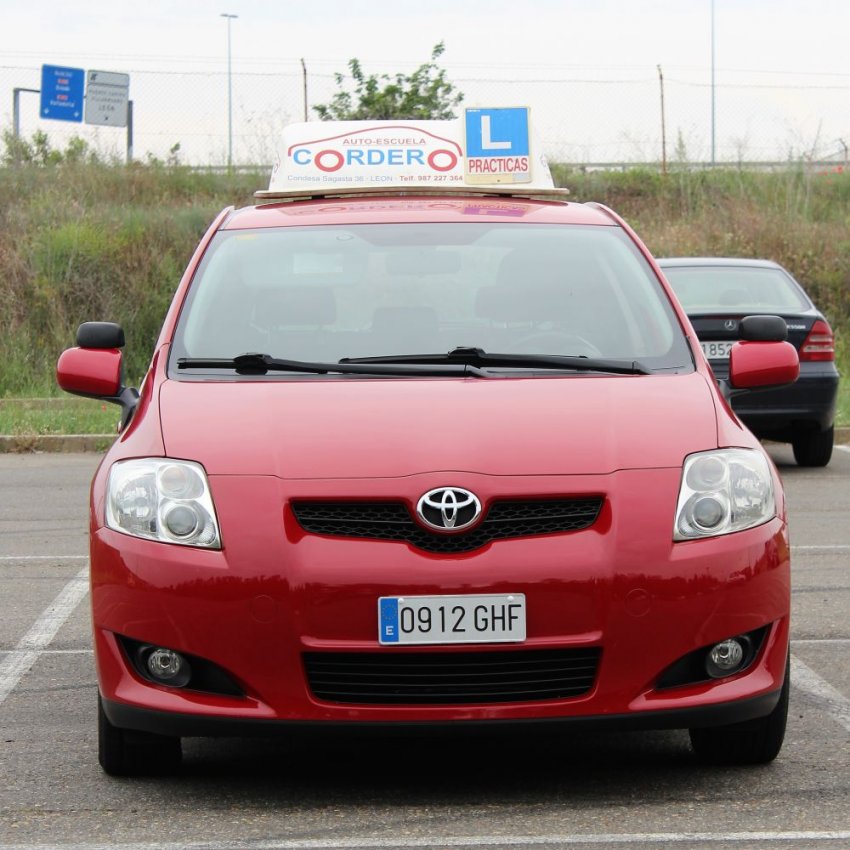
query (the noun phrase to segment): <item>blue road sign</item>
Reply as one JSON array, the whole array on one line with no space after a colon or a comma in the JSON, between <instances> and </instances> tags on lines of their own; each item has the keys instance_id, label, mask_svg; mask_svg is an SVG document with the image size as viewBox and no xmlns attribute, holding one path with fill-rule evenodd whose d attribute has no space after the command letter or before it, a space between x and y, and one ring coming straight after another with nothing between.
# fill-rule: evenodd
<instances>
[{"instance_id":1,"label":"blue road sign","mask_svg":"<svg viewBox=\"0 0 850 850\"><path fill-rule=\"evenodd\" d=\"M528 107L520 108L487 108L466 110L466 157L513 157L528 156L529 150Z\"/></svg>"},{"instance_id":2,"label":"blue road sign","mask_svg":"<svg viewBox=\"0 0 850 850\"><path fill-rule=\"evenodd\" d=\"M77 122L82 122L84 97L85 71L81 69L49 65L42 65L40 118Z\"/></svg>"}]
</instances>

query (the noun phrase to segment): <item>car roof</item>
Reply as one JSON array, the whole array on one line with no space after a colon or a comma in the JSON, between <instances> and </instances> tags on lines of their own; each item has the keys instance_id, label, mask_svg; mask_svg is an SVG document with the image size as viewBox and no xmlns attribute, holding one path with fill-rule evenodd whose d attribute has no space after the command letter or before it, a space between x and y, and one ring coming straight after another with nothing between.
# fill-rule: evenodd
<instances>
[{"instance_id":1,"label":"car roof","mask_svg":"<svg viewBox=\"0 0 850 850\"><path fill-rule=\"evenodd\" d=\"M725 267L747 267L760 268L783 269L781 265L773 261L765 259L737 258L727 257L668 257L664 258L657 258L657 263L662 267L706 266Z\"/></svg>"},{"instance_id":2,"label":"car roof","mask_svg":"<svg viewBox=\"0 0 850 850\"><path fill-rule=\"evenodd\" d=\"M261 204L232 211L221 227L226 230L291 226L339 225L385 223L464 222L493 222L619 226L619 222L604 207L592 204L522 198L477 195L471 192L467 195L379 195Z\"/></svg>"}]
</instances>

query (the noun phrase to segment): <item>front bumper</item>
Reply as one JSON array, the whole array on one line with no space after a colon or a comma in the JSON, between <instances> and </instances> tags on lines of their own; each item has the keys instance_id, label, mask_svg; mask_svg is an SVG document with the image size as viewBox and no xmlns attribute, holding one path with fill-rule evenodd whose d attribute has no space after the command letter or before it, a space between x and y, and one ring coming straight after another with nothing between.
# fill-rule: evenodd
<instances>
[{"instance_id":1,"label":"front bumper","mask_svg":"<svg viewBox=\"0 0 850 850\"><path fill-rule=\"evenodd\" d=\"M302 724L335 725L533 723L550 720L645 728L666 728L732 722L768 713L776 702L785 672L790 598L788 532L781 518L747 531L712 539L673 544L671 534L680 469L624 471L607 476L499 480L465 473L461 483L487 499L510 485L512 495L603 494L606 500L597 522L587 530L493 542L473 552L451 555L426 554L403 542L361 540L308 534L299 527L288 506L290 500L331 493L338 500L362 494L363 481L287 482L271 477L211 477L210 482L222 528L223 551L207 551L141 540L98 527L92 537L92 605L99 682L108 715L115 725L183 735L268 733ZM309 689L303 661L304 653L488 651L493 646L381 647L377 641L378 596L524 592L527 600L528 636L523 644L496 647L510 652L599 646L602 656L591 691L574 698L450 705L364 705L318 700ZM202 657L226 671L240 686L243 696L175 689L147 682L133 669L117 635ZM659 689L657 679L673 663L701 646L770 625L755 662L738 676ZM423 475L404 482L378 482L370 496L380 499L389 489L408 488L410 498L444 482L445 475Z\"/></svg>"},{"instance_id":2,"label":"front bumper","mask_svg":"<svg viewBox=\"0 0 850 850\"><path fill-rule=\"evenodd\" d=\"M379 735L434 732L440 735L459 734L466 738L470 735L506 732L526 734L547 733L556 727L568 730L606 731L679 729L717 726L743 722L765 716L774 709L780 698L781 690L731 702L662 711L648 711L606 716L575 716L504 720L401 721L389 722L366 721L350 722L264 720L206 716L145 708L103 699L102 704L108 720L116 727L177 737L281 737L310 735L373 733Z\"/></svg>"}]
</instances>

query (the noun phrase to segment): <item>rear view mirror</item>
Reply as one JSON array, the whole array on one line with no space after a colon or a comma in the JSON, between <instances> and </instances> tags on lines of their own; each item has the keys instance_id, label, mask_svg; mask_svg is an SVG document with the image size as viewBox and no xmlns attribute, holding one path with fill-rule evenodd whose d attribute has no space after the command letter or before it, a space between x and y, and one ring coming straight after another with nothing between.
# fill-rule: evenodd
<instances>
[{"instance_id":1,"label":"rear view mirror","mask_svg":"<svg viewBox=\"0 0 850 850\"><path fill-rule=\"evenodd\" d=\"M455 252L439 251L423 246L399 248L386 256L386 270L389 275L432 275L458 273L462 266L460 254Z\"/></svg>"}]
</instances>

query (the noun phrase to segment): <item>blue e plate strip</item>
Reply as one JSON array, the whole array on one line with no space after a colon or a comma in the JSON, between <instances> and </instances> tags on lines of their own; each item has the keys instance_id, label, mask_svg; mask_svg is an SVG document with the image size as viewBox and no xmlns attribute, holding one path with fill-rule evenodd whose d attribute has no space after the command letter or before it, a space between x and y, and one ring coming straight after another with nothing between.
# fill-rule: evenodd
<instances>
[{"instance_id":1,"label":"blue e plate strip","mask_svg":"<svg viewBox=\"0 0 850 850\"><path fill-rule=\"evenodd\" d=\"M396 643L399 639L399 629L398 598L380 598L379 603L379 639L381 643Z\"/></svg>"}]
</instances>

